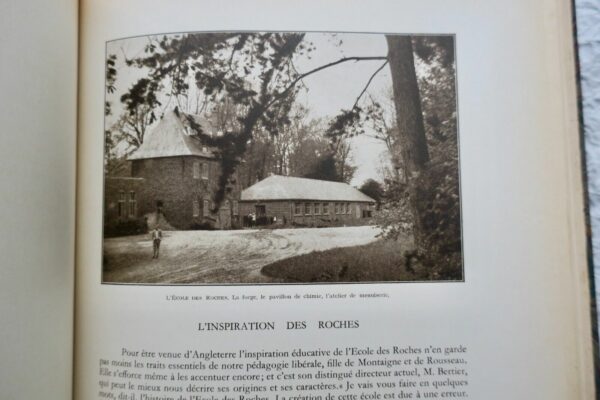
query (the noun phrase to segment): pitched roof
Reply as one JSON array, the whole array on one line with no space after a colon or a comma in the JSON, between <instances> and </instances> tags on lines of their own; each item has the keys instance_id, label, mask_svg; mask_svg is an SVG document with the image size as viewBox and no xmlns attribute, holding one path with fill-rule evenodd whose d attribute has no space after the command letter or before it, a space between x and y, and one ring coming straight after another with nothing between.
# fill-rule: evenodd
<instances>
[{"instance_id":1,"label":"pitched roof","mask_svg":"<svg viewBox=\"0 0 600 400\"><path fill-rule=\"evenodd\" d=\"M191 126L189 119L201 127L204 133L211 134L215 131L208 121L196 115L186 114L181 112L169 111L164 115L162 119L146 136L141 146L127 158L133 160L163 157L182 156L188 156L193 155L207 157L214 157L212 149L201 142L199 137L194 135L194 131Z\"/></svg>"},{"instance_id":2,"label":"pitched roof","mask_svg":"<svg viewBox=\"0 0 600 400\"><path fill-rule=\"evenodd\" d=\"M273 175L241 191L241 201L289 200L307 200L330 201L376 202L373 199L351 186L345 183L303 178Z\"/></svg>"}]
</instances>

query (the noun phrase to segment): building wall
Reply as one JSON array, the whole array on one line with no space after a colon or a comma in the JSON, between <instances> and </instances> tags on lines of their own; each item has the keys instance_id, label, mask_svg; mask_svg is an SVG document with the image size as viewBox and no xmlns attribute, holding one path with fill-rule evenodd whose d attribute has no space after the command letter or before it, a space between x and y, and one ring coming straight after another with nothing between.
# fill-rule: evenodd
<instances>
[{"instance_id":1,"label":"building wall","mask_svg":"<svg viewBox=\"0 0 600 400\"><path fill-rule=\"evenodd\" d=\"M104 223L108 224L130 220L139 218L141 214L139 212L139 202L143 191L144 179L127 177L107 177L105 180L104 193Z\"/></svg>"},{"instance_id":2,"label":"building wall","mask_svg":"<svg viewBox=\"0 0 600 400\"><path fill-rule=\"evenodd\" d=\"M252 202L240 201L239 206L239 211L241 216L247 216L252 213L256 213L256 206L265 206L266 216L271 218L276 217L278 222L284 224L291 222L291 208L289 201L274 201Z\"/></svg>"},{"instance_id":3,"label":"building wall","mask_svg":"<svg viewBox=\"0 0 600 400\"><path fill-rule=\"evenodd\" d=\"M233 216L233 200L239 197L239 189L236 185L221 206L220 210L216 213L212 213L214 194L218 188L218 181L221 171L219 161L196 156L184 156L137 160L132 161L132 177L144 178L143 193L140 197L139 208L140 215L161 212L169 224L176 229L188 229L208 224L220 229L225 229L235 225L235 216ZM203 168L207 168L206 175Z\"/></svg>"},{"instance_id":4,"label":"building wall","mask_svg":"<svg viewBox=\"0 0 600 400\"><path fill-rule=\"evenodd\" d=\"M369 215L374 209L374 204L363 202L333 202L311 201L294 201L282 200L280 201L240 201L240 214L242 217L257 212L257 206L264 206L265 212L267 217L276 217L278 223L291 224L296 224L310 226L330 225L348 223L355 224L362 221L368 223ZM339 212L336 212L336 204L344 204L345 213L341 213L343 207L339 206ZM328 204L328 212L325 214L323 210L324 204ZM297 213L296 204L300 204L300 213ZM306 212L306 204L309 203L309 213ZM315 204L318 204L317 208L319 212L315 213Z\"/></svg>"}]
</instances>

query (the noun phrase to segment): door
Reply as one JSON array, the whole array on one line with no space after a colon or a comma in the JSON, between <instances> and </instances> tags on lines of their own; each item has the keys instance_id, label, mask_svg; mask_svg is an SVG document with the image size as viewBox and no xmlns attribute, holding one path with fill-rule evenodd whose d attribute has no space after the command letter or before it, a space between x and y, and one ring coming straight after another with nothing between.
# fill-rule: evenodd
<instances>
[{"instance_id":1,"label":"door","mask_svg":"<svg viewBox=\"0 0 600 400\"><path fill-rule=\"evenodd\" d=\"M256 205L255 208L255 210L257 218L260 217L265 217L266 215L266 206L264 205Z\"/></svg>"},{"instance_id":2,"label":"door","mask_svg":"<svg viewBox=\"0 0 600 400\"><path fill-rule=\"evenodd\" d=\"M256 220L256 225L265 225L269 224L269 222L266 215L266 206L264 205L257 205L255 206Z\"/></svg>"}]
</instances>

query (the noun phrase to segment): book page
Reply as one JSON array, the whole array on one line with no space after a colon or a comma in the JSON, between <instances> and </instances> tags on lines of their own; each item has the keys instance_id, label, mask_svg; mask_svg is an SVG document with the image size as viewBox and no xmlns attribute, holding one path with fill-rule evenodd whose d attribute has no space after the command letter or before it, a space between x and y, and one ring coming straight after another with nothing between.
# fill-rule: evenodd
<instances>
[{"instance_id":1,"label":"book page","mask_svg":"<svg viewBox=\"0 0 600 400\"><path fill-rule=\"evenodd\" d=\"M570 10L555 2L404 2L255 3L133 2L126 3L91 1L83 2L79 129L76 348L76 398L169 399L286 399L546 398L591 398L594 388L588 287Z\"/></svg>"},{"instance_id":2,"label":"book page","mask_svg":"<svg viewBox=\"0 0 600 400\"><path fill-rule=\"evenodd\" d=\"M0 397L7 399L71 399L72 385L74 285L75 206L77 79L78 6L76 1L61 0L56 2L36 1L3 1L0 5L0 117L2 123L2 145L0 149L0 180L2 207L0 211L0 316L0 335L2 342L0 349Z\"/></svg>"}]
</instances>

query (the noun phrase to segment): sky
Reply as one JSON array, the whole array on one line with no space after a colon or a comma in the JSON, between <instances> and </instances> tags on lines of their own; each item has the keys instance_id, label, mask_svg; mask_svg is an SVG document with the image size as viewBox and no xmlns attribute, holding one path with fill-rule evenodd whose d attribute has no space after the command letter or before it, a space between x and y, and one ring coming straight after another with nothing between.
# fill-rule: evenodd
<instances>
[{"instance_id":1,"label":"sky","mask_svg":"<svg viewBox=\"0 0 600 400\"><path fill-rule=\"evenodd\" d=\"M346 62L318 72L303 79L307 90L302 91L298 97L298 101L309 109L311 117L327 120L338 114L343 109L350 109L372 75L382 64L382 60L370 61ZM387 48L384 35L379 34L331 33L307 33L306 40L312 42L315 48L311 53L311 58L302 57L295 60L296 69L301 73L344 57L387 56ZM117 54L117 79L114 93L107 95L107 100L111 101L112 115L107 118L107 128L113 123L123 110L118 98L136 81L144 75L144 71L134 67L127 67L124 61L126 56L130 58L143 54L143 49L147 41L147 37L139 37L109 42L107 46L107 54ZM385 159L386 149L383 143L373 138L361 135L351 139L351 153L352 163L358 167L350 184L358 186L370 178L382 181L379 170L381 159ZM378 73L369 86L368 93L381 100L391 86L390 67L386 66Z\"/></svg>"}]
</instances>

